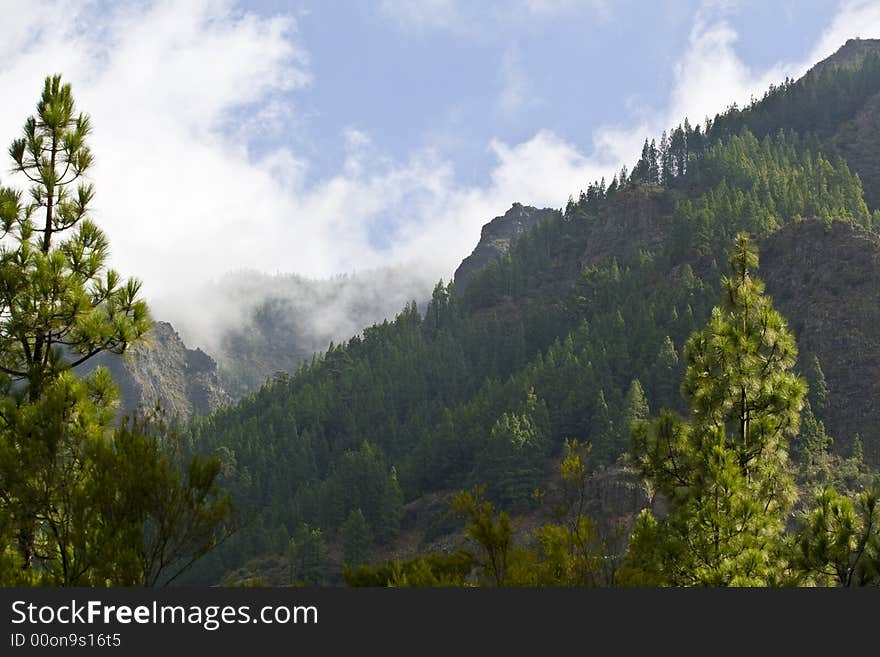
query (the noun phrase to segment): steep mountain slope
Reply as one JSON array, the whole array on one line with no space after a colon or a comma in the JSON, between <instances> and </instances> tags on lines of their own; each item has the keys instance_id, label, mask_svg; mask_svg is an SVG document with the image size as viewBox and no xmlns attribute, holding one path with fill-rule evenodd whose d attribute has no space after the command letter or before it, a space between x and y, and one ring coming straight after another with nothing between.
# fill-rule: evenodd
<instances>
[{"instance_id":1,"label":"steep mountain slope","mask_svg":"<svg viewBox=\"0 0 880 657\"><path fill-rule=\"evenodd\" d=\"M800 350L799 362L803 365L814 355L819 357L829 387L828 406L825 421L840 450L847 454L856 435L862 437L866 460L880 466L880 311L880 236L840 221L827 226L817 221L806 221L784 227L762 243L762 274L778 308L788 318L796 336Z\"/></svg>"},{"instance_id":2,"label":"steep mountain slope","mask_svg":"<svg viewBox=\"0 0 880 657\"><path fill-rule=\"evenodd\" d=\"M841 155L861 177L866 201L872 209L880 208L880 167L874 155L880 145L880 96L880 39L851 39L829 58L818 63L799 80L787 80L781 85L772 87L761 100L741 109L735 109L715 117L705 134L711 139L722 139L738 132L745 125L758 137L775 134L781 130L792 130L812 139L832 159Z\"/></svg>"},{"instance_id":3,"label":"steep mountain slope","mask_svg":"<svg viewBox=\"0 0 880 657\"><path fill-rule=\"evenodd\" d=\"M876 157L880 147L880 93L871 97L854 117L840 127L829 142L833 152L839 153L862 178L865 191L866 200L872 208L880 208L880 160Z\"/></svg>"},{"instance_id":4,"label":"steep mountain slope","mask_svg":"<svg viewBox=\"0 0 880 657\"><path fill-rule=\"evenodd\" d=\"M378 544L394 541L406 501L483 482L496 502L517 512L529 513L567 439L591 443L593 465L611 467L626 449L632 413L664 407L681 410L682 346L719 301L719 283L734 235L745 230L760 240L762 278L801 343L801 366L815 355L825 370L833 408L822 418L843 453L859 432L868 460L880 465L880 411L874 386L858 387L860 380L877 381L880 327L876 321L878 264L877 217L865 203L862 184L844 159L825 155L830 139L880 93L879 58L870 53L850 67L828 67L827 72L788 84L744 110L732 109L704 129L681 125L659 149L647 149L629 177L593 185L561 213L550 214L517 237L518 208L493 221L474 253L498 255L469 273L464 287L438 285L424 313L410 303L394 319L372 327L286 377L279 377L239 403L192 425L192 440L205 452L220 453L228 464L226 483L253 519L248 535L228 541L199 574L209 582L257 555L283 552L298 527L317 527L334 540L352 515L362 512ZM832 113L823 104L834 93L839 101Z\"/></svg>"}]
</instances>

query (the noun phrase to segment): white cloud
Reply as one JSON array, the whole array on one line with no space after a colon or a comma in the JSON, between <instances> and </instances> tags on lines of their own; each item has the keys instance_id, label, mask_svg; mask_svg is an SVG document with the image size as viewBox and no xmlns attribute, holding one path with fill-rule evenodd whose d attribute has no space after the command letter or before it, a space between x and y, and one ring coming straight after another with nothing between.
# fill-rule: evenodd
<instances>
[{"instance_id":1,"label":"white cloud","mask_svg":"<svg viewBox=\"0 0 880 657\"><path fill-rule=\"evenodd\" d=\"M417 255L422 266L430 270L450 273L455 266L476 244L483 223L507 210L513 201L544 207L561 207L571 193L585 186L586 181L599 177L605 172L600 164L581 155L576 148L548 131L541 131L528 141L513 146L494 140L489 147L497 160L489 184L484 187L462 187L455 184L451 170L448 166L435 169L432 178L434 186L428 193L407 201L417 219L403 225L393 251L393 259L407 259ZM426 163L422 173L431 175L430 165Z\"/></svg>"},{"instance_id":2,"label":"white cloud","mask_svg":"<svg viewBox=\"0 0 880 657\"><path fill-rule=\"evenodd\" d=\"M686 49L675 66L673 87L661 107L639 107L635 121L597 128L589 154L545 129L519 144L494 140L486 145L495 160L487 184L463 186L443 153L427 147L402 160L390 159L368 134L352 126L339 133L347 156L335 175L307 182L308 160L284 146L256 156L247 147L252 136L278 136L296 118L288 92L310 85L309 59L297 42L296 23L291 17L264 18L238 11L229 1L193 0L187 3L115 4L109 14L97 14L89 4L63 1L15 5L15 30L0 22L0 89L9 90L0 106L0 141L11 141L33 109L44 76L59 69L72 84L81 108L94 116L96 218L109 234L115 263L125 274L140 276L160 318L201 312L196 291L231 270L249 269L319 276L372 269L389 264L409 264L410 281L400 281L417 296L441 276L448 278L460 260L472 250L486 221L508 209L513 201L557 208L591 180L611 174L637 157L643 139L689 116L699 120L734 101L742 103L774 81L803 72L816 58L831 52L849 36L879 31L880 10L869 1L845 5L807 60L754 72L736 55L736 31L706 10L696 20ZM426 25L454 17L459 5L451 0L417 4ZM510 108L529 101L527 84L511 75ZM531 11L566 11L567 3L533 1Z\"/></svg>"},{"instance_id":3,"label":"white cloud","mask_svg":"<svg viewBox=\"0 0 880 657\"><path fill-rule=\"evenodd\" d=\"M9 140L18 132L25 116L31 114L48 61L63 63L64 78L72 83L80 108L91 113L95 129L91 142L97 161L92 174L96 184L95 217L110 235L114 264L126 274L141 277L148 297L165 301L158 306L177 312L193 305L194 291L206 280L240 268L320 276L378 267L396 261L418 262L415 287L449 274L473 247L484 222L507 209L513 201L558 206L594 172L574 147L543 131L519 146L494 141L488 146L498 161L488 188L460 187L450 163L428 148L401 162L389 160L365 133L351 126L341 133L348 156L336 175L305 185L308 162L285 147L255 158L247 149L247 138L262 131L276 132L285 119L283 92L310 84L307 57L296 43L296 25L291 18L263 18L237 11L229 2L201 0L184 4L165 2L129 5L91 23L88 31L75 30L85 19L96 20L82 5L49 4L21 17L32 36L22 51L0 45L0 87L17 90L0 109L0 137Z\"/></svg>"},{"instance_id":4,"label":"white cloud","mask_svg":"<svg viewBox=\"0 0 880 657\"><path fill-rule=\"evenodd\" d=\"M19 24L27 29L17 48L0 41L0 87L9 90L0 109L0 137L10 141L34 107L44 75L58 71L72 84L79 108L91 114L95 128L91 142L97 161L92 173L96 186L95 216L109 234L117 266L144 279L147 292L158 294L181 287L190 277L228 270L240 255L245 261L259 261L268 241L285 229L284 208L278 208L278 181L295 188L305 165L283 150L256 161L251 160L241 131L230 138L222 129L235 114L250 109L267 121L279 112L277 95L309 83L306 57L292 38L296 25L287 17L265 19L235 10L228 2L197 0L191 2L115 5L109 16L90 11L86 5L60 2L31 7ZM263 262L279 265L277 251Z\"/></svg>"},{"instance_id":5,"label":"white cloud","mask_svg":"<svg viewBox=\"0 0 880 657\"><path fill-rule=\"evenodd\" d=\"M806 61L801 63L800 71L804 73L810 65L827 57L843 45L846 40L853 38L880 38L880 5L874 0L853 0L842 3L841 9L824 32L816 46L810 54Z\"/></svg>"},{"instance_id":6,"label":"white cloud","mask_svg":"<svg viewBox=\"0 0 880 657\"><path fill-rule=\"evenodd\" d=\"M723 0L719 2L704 2L694 19L686 50L674 64L674 83L664 106L630 108L638 120L627 124L600 127L594 135L594 157L608 163L615 162L629 164L637 157L644 139L659 135L663 130L678 124L687 116L693 124L701 123L707 116L711 118L732 104L745 105L753 97L761 97L770 84L778 84L788 77L795 79L801 76L814 64L832 54L850 38L880 37L880 5L870 0L856 0L842 3L839 10L810 53L800 61L778 62L761 70L752 70L735 51L738 35L725 17L732 4Z\"/></svg>"}]
</instances>

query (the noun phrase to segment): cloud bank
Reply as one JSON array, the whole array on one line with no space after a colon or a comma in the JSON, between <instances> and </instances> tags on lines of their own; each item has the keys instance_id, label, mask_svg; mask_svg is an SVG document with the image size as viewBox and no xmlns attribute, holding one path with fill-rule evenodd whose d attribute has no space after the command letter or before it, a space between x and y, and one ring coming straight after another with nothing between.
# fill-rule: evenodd
<instances>
[{"instance_id":1,"label":"cloud bank","mask_svg":"<svg viewBox=\"0 0 880 657\"><path fill-rule=\"evenodd\" d=\"M709 4L695 16L689 40L675 64L673 87L657 105L635 108L631 118L618 125L598 126L591 144L575 145L540 127L520 144L491 140L485 145L495 162L484 185L462 185L452 163L439 148L422 147L403 159L389 158L365 133L349 128L339 132L348 154L337 172L318 179L309 179L309 161L281 141L285 128L296 121L294 98L313 83L308 57L291 16L260 17L224 0L103 4L50 0L12 5L0 26L0 88L8 91L0 108L0 140L11 141L33 109L44 75L58 71L73 85L80 108L93 115L97 220L109 234L116 268L142 279L156 316L186 325L187 314L212 311L198 301L207 281L220 281L228 271L247 269L273 274L283 272L322 277L395 265L408 274L397 276L403 298L420 298L440 276L448 279L458 262L474 248L482 225L515 202L559 208L591 180L611 176L623 164L632 165L646 136L655 136L687 115L697 122L734 102L742 103L787 75L797 76L851 37L880 35L880 7L871 2L846 2L804 61L777 64L766 70L751 70L735 52L736 32ZM381 9L399 20L420 21L421 29L453 28L463 6L451 0L433 0L414 14L410 3L385 2ZM506 102L514 109L522 100L515 59L510 59ZM569 11L572 2L531 0L523 5L534 13ZM254 150L255 139L271 147ZM200 335L184 335L198 345Z\"/></svg>"}]
</instances>

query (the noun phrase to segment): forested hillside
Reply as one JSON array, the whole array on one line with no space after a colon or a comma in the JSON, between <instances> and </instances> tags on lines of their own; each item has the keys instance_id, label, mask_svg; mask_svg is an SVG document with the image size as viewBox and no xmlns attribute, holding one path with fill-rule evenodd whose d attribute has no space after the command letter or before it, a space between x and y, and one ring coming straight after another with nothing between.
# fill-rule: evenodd
<instances>
[{"instance_id":1,"label":"forested hillside","mask_svg":"<svg viewBox=\"0 0 880 657\"><path fill-rule=\"evenodd\" d=\"M795 369L810 385L799 432L790 439L802 486L820 479L858 487L880 462L880 410L874 383L880 379L880 325L876 321L880 251L876 150L869 158L864 145L879 123L880 52L875 42L848 43L839 54L798 81L787 81L744 109L732 108L703 124L684 123L646 143L639 161L610 180L593 182L560 212L546 212L532 229L457 284L439 282L424 313L411 302L392 320L373 326L285 376L281 374L236 405L194 422L186 435L194 449L224 461L223 480L249 524L202 562L192 581L217 582L252 559L277 555L290 568L285 577L308 581L337 581L340 563L368 561L373 550L393 551L407 504L429 495L483 484L493 503L515 514L539 513L560 458L570 454L571 444L591 444L590 467L620 472L630 445L630 427L665 408L690 413L680 390L686 371L685 344L718 307L729 254L740 232L757 240L768 291L801 348ZM457 527L441 512L421 538L426 542Z\"/></svg>"}]
</instances>

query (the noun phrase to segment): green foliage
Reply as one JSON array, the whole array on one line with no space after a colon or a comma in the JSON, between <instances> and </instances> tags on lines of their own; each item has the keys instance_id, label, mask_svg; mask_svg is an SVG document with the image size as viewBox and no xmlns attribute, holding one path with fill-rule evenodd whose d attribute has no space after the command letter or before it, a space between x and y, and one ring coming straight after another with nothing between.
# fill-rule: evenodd
<instances>
[{"instance_id":1,"label":"green foliage","mask_svg":"<svg viewBox=\"0 0 880 657\"><path fill-rule=\"evenodd\" d=\"M730 259L730 275L722 278L722 306L714 309L708 325L690 338L685 348L686 372L682 391L692 410L690 424L665 411L652 423L639 425L633 435L633 455L640 472L669 503L670 514L655 524L643 518L633 544L636 550L660 542L660 582L676 585L762 585L776 581L782 565L784 519L794 497L794 486L786 464L787 438L796 433L807 385L792 372L797 353L793 338L753 272L758 266L757 253L746 235L739 235ZM656 575L643 565L650 560L649 555L634 555L633 570Z\"/></svg>"},{"instance_id":2,"label":"green foliage","mask_svg":"<svg viewBox=\"0 0 880 657\"><path fill-rule=\"evenodd\" d=\"M364 514L372 535L382 543L392 539L398 534L402 507L402 495L395 469L387 467L381 452L365 441L357 451L347 451L328 478L317 489L317 496L313 503L324 526L334 530L354 509L367 510Z\"/></svg>"},{"instance_id":3,"label":"green foliage","mask_svg":"<svg viewBox=\"0 0 880 657\"><path fill-rule=\"evenodd\" d=\"M809 386L809 392L808 397L811 405L815 408L815 412L820 419L824 417L828 407L828 399L829 391L825 376L818 358L815 353L809 361L809 365L806 376Z\"/></svg>"},{"instance_id":4,"label":"green foliage","mask_svg":"<svg viewBox=\"0 0 880 657\"><path fill-rule=\"evenodd\" d=\"M570 586L581 587L596 586L604 583L605 556L608 551L591 518L586 514L588 477L588 459L592 447L573 440L566 445L566 452L560 464L561 492L561 502L556 511L556 522L546 523L535 531L533 548L522 551L532 558L518 560L520 567L515 570L515 581L521 585L544 586Z\"/></svg>"},{"instance_id":5,"label":"green foliage","mask_svg":"<svg viewBox=\"0 0 880 657\"><path fill-rule=\"evenodd\" d=\"M122 423L111 441L99 443L94 454L94 485L101 492L95 503L103 519L97 543L104 549L104 555L97 570L109 582L119 585L163 586L172 582L237 529L237 523L231 499L217 484L222 464L218 458L203 459L199 456L186 457L176 431L170 428L161 417L135 417ZM136 558L134 570L128 561Z\"/></svg>"},{"instance_id":6,"label":"green foliage","mask_svg":"<svg viewBox=\"0 0 880 657\"><path fill-rule=\"evenodd\" d=\"M101 562L100 530L103 518L98 508L104 492L96 483L95 455L109 435L115 389L106 370L100 369L81 380L71 370L100 351L121 352L147 330L150 322L145 303L137 298L140 284L135 280L122 281L116 272L107 268L108 242L101 230L88 218L88 207L95 191L82 180L93 160L86 141L91 129L89 117L76 113L71 89L56 76L46 79L36 114L26 120L22 136L9 146L14 171L31 182L27 204L18 190L0 187L0 366L0 516L6 532L0 536L0 551L13 565L12 583L81 584L102 581L96 570Z\"/></svg>"},{"instance_id":7,"label":"green foliage","mask_svg":"<svg viewBox=\"0 0 880 657\"><path fill-rule=\"evenodd\" d=\"M853 586L880 585L880 510L877 491L864 491L852 499L840 494L833 488L827 488L816 493L813 506L803 517L800 531L796 539L797 551L797 565L809 583L824 585Z\"/></svg>"},{"instance_id":8,"label":"green foliage","mask_svg":"<svg viewBox=\"0 0 880 657\"><path fill-rule=\"evenodd\" d=\"M509 515L503 512L497 514L494 506L490 501L483 499L484 487L476 487L471 491L462 491L453 502L453 508L467 518L465 530L466 537L478 548L478 554L473 558L480 570L481 583L499 587L505 586L508 582L508 569L512 547L512 527Z\"/></svg>"},{"instance_id":9,"label":"green foliage","mask_svg":"<svg viewBox=\"0 0 880 657\"><path fill-rule=\"evenodd\" d=\"M822 137L830 136L840 125L852 117L880 87L880 54L870 51L863 59L850 66L825 66L797 81L788 78L780 85L772 85L762 98L755 99L746 107L739 109L735 105L709 123L708 136L712 139L724 139L739 132L745 125L758 136L772 135L783 129L790 129L802 134L812 134Z\"/></svg>"},{"instance_id":10,"label":"green foliage","mask_svg":"<svg viewBox=\"0 0 880 657\"><path fill-rule=\"evenodd\" d=\"M287 553L290 566L290 581L314 585L322 583L325 567L325 545L322 531L311 527L306 523L301 523L289 541Z\"/></svg>"},{"instance_id":11,"label":"green foliage","mask_svg":"<svg viewBox=\"0 0 880 657\"><path fill-rule=\"evenodd\" d=\"M539 407L534 393L530 390L524 414L503 413L493 426L486 446L479 455L474 471L474 478L485 483L493 493L493 498L508 507L519 508L529 501L541 480L544 460L547 452L547 441L542 424L546 425L547 407ZM535 414L544 421L534 419Z\"/></svg>"},{"instance_id":12,"label":"green foliage","mask_svg":"<svg viewBox=\"0 0 880 657\"><path fill-rule=\"evenodd\" d=\"M623 404L623 409L617 441L613 453L621 453L628 447L629 437L636 426L649 418L650 410L648 402L641 384L638 379L634 379L631 383Z\"/></svg>"},{"instance_id":13,"label":"green foliage","mask_svg":"<svg viewBox=\"0 0 880 657\"><path fill-rule=\"evenodd\" d=\"M493 504L483 498L485 487L477 487L470 491L462 491L453 502L453 508L466 516L465 535L477 552L466 552L474 568L477 585L502 586L596 586L605 581L605 560L606 548L592 521L585 513L587 498L587 460L591 447L574 440L566 444L566 453L560 465L561 483L561 497L555 521L544 524L533 532L529 544L514 545L513 527L507 512L497 512Z\"/></svg>"},{"instance_id":14,"label":"green foliage","mask_svg":"<svg viewBox=\"0 0 880 657\"><path fill-rule=\"evenodd\" d=\"M631 383L624 403L623 424L628 435L630 433L634 424L639 422L648 418L650 411L648 402L641 384L638 379L634 379Z\"/></svg>"},{"instance_id":15,"label":"green foliage","mask_svg":"<svg viewBox=\"0 0 880 657\"><path fill-rule=\"evenodd\" d=\"M275 378L239 405L197 422L189 431L193 445L204 454L222 454L236 502L256 519L251 535L232 538L220 551L215 570L199 573L199 583L219 581L222 570L277 548L276 533L304 522L333 535L353 508L361 508L376 541L393 541L400 515L381 512L428 493L486 483L493 503L507 512L533 507L550 459L557 456L567 438L593 443L592 461L601 468L621 457L633 419L648 415L632 388L635 379L649 408L688 411L680 389L688 358L684 343L709 317L717 296L718 265L723 252L741 230L763 238L787 223L810 217L872 225L859 178L826 142L805 134L825 118L799 121L794 131L779 132L798 92L768 95L767 104L780 103L766 122L756 107L744 112L734 108L705 127L682 124L652 144L649 139L632 175L624 169L608 186L598 180L570 200L564 211L546 219L473 277L463 291L440 282L422 313L411 303L393 320L369 328L343 345L335 345L288 377ZM636 254L594 253L596 245L615 235L621 217L644 205L658 217L648 227L650 249ZM786 433L779 446L791 436L796 456L809 426L798 434ZM746 479L752 478L751 455L736 450L734 460L746 459ZM774 408L757 418L758 433L773 430L761 424ZM865 100L868 87L846 91ZM735 432L725 425L725 450ZM717 462L713 471L720 478L725 469ZM529 394L534 396L537 411L529 410ZM791 412L782 421L798 425ZM853 480L864 476L851 467ZM715 342L735 339L733 332Z\"/></svg>"},{"instance_id":16,"label":"green foliage","mask_svg":"<svg viewBox=\"0 0 880 657\"><path fill-rule=\"evenodd\" d=\"M472 556L463 550L451 553L434 553L408 560L389 561L385 565L373 568L363 565L357 568L345 567L344 576L347 585L354 587L428 587L465 586L474 565Z\"/></svg>"},{"instance_id":17,"label":"green foliage","mask_svg":"<svg viewBox=\"0 0 880 657\"><path fill-rule=\"evenodd\" d=\"M0 189L0 217L4 240L0 252L0 428L0 584L84 586L168 584L233 530L232 500L220 492L216 482L221 468L219 459L185 458L176 434L162 422L135 418L114 430L116 388L104 367L81 379L72 370L101 351L121 353L151 326L146 304L138 298L140 283L133 279L124 281L106 265L109 241L87 215L94 188L82 181L93 159L85 141L91 130L89 117L76 113L71 89L56 76L47 79L35 115L26 120L23 136L9 147L15 171L31 181L28 204L23 204L20 193L9 188Z\"/></svg>"},{"instance_id":18,"label":"green foliage","mask_svg":"<svg viewBox=\"0 0 880 657\"><path fill-rule=\"evenodd\" d=\"M768 136L760 141L744 127L742 132L710 146L700 158L692 162L687 179L698 189L707 190L695 198L680 202L676 207L674 218L674 249L679 255L694 250L700 253L717 255L720 245L729 244L737 232L746 231L759 239L785 224L806 216L855 222L864 226L871 226L871 216L862 197L861 182L842 159L831 162L821 154L804 147L797 135L780 133L772 139Z\"/></svg>"},{"instance_id":19,"label":"green foliage","mask_svg":"<svg viewBox=\"0 0 880 657\"><path fill-rule=\"evenodd\" d=\"M4 549L22 574L12 578L22 583L68 585L89 584L101 559L96 546L102 517L95 505L103 493L95 478L101 474L93 457L107 435L111 418L106 406L114 397L115 392L106 370L99 370L89 379L81 380L69 372L60 373L51 383L44 383L40 397L34 401L25 401L15 394L0 398L0 480L3 494L0 501L8 532L2 536Z\"/></svg>"},{"instance_id":20,"label":"green foliage","mask_svg":"<svg viewBox=\"0 0 880 657\"><path fill-rule=\"evenodd\" d=\"M369 526L361 509L357 508L351 511L340 527L340 535L343 551L345 565L358 565L369 560L372 536Z\"/></svg>"},{"instance_id":21,"label":"green foliage","mask_svg":"<svg viewBox=\"0 0 880 657\"><path fill-rule=\"evenodd\" d=\"M542 290L567 272L580 257L594 225L613 217L618 201L641 193L637 188L600 193L601 184L567 209L564 216L547 220L515 244L510 253L476 275L460 298L453 285L438 285L423 315L411 304L393 321L368 328L362 335L312 360L289 378L274 380L239 405L199 422L192 429L192 442L208 455L227 449L238 465L229 477L239 505L259 515L266 526L296 526L303 521L333 532L356 505L363 510L377 540L388 540L395 532L370 515L378 503L351 499L339 473L347 457L366 441L385 464L383 469L363 468L386 480L393 464L404 501L435 490L486 482L493 500L509 510L530 507L548 456L556 455L567 437L592 442L596 464L613 463L624 450L628 428L626 398L633 379L638 379L649 407L685 410L678 383L685 373L681 347L709 314L717 294L713 264L691 267L700 251L687 227L683 243L674 231L659 250L626 262L612 261L584 268L563 296L544 299ZM858 179L841 170L829 184L827 167L786 137L759 143L745 133L729 143L719 141L699 164L691 162L675 184L680 217L686 202L716 209L705 215L707 243L722 239L740 224L724 198L745 196L756 176L762 176L775 194L774 180L784 174L796 182L794 199L809 186L816 209L845 208L851 217L861 216ZM225 547L223 561L242 561L273 547L237 538ZM532 415L523 404L530 390L547 413L546 423ZM688 158L700 140L693 131ZM730 176L725 190L716 177ZM781 224L782 219L761 229L766 232Z\"/></svg>"},{"instance_id":22,"label":"green foliage","mask_svg":"<svg viewBox=\"0 0 880 657\"><path fill-rule=\"evenodd\" d=\"M106 267L109 243L102 231L88 217L88 207L94 194L92 185L81 182L93 159L85 140L92 129L88 115L76 114L70 86L61 84L60 75L47 79L35 115L26 120L22 137L12 143L9 152L14 162L13 170L30 180L29 203L24 204L20 193L6 187L2 191L2 236L8 238L0 247L0 364L0 371L26 387L29 402L35 402L60 374L103 350L120 353L150 327L146 304L137 298L141 284L132 278L124 282L116 272Z\"/></svg>"},{"instance_id":23,"label":"green foliage","mask_svg":"<svg viewBox=\"0 0 880 657\"><path fill-rule=\"evenodd\" d=\"M615 581L616 585L622 587L657 587L665 584L664 563L674 557L668 553L669 545L665 538L657 519L647 508L640 512L635 522L631 533L629 547Z\"/></svg>"},{"instance_id":24,"label":"green foliage","mask_svg":"<svg viewBox=\"0 0 880 657\"><path fill-rule=\"evenodd\" d=\"M819 465L827 457L829 449L833 443L833 438L826 433L825 424L814 415L810 401L805 401L799 433L793 440L791 444L791 451L793 458L805 467L809 471Z\"/></svg>"},{"instance_id":25,"label":"green foliage","mask_svg":"<svg viewBox=\"0 0 880 657\"><path fill-rule=\"evenodd\" d=\"M723 306L714 310L706 328L690 338L685 349L687 368L682 391L694 411L693 426L697 432L721 430L728 436L738 462L748 480L756 480L758 470L773 483L782 476L787 447L786 436L796 435L807 384L792 372L797 356L795 341L782 316L774 309L761 281L752 275L758 266L757 251L746 234L739 234L730 261L730 275L722 278Z\"/></svg>"},{"instance_id":26,"label":"green foliage","mask_svg":"<svg viewBox=\"0 0 880 657\"><path fill-rule=\"evenodd\" d=\"M11 502L4 508L6 519L19 521L6 529L18 529L17 550L8 547L5 554L19 569L3 572L13 583L72 586L134 585L155 586L170 583L235 529L231 499L220 492L215 482L221 465L217 459L184 458L175 434L162 422L135 417L110 434L105 424L94 423L100 409L84 399L85 384L65 373L47 389L39 403L27 405L27 420L17 413L16 431L23 431L26 421L31 441L0 444L0 466ZM29 530L28 544L35 560L28 569L23 566L22 526ZM16 513L21 507L35 509L34 524L24 524Z\"/></svg>"}]
</instances>

